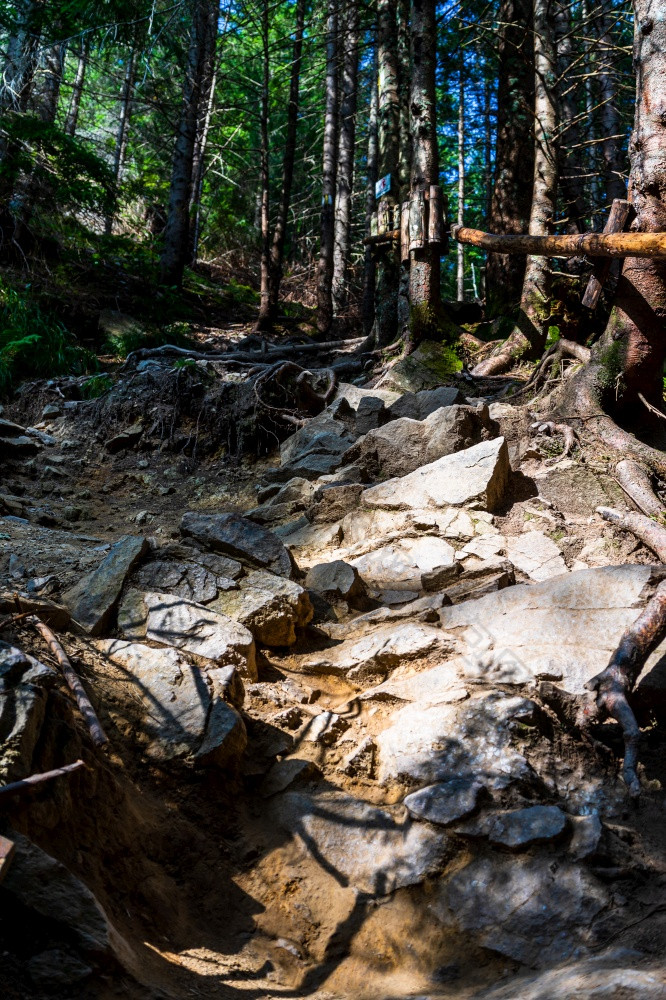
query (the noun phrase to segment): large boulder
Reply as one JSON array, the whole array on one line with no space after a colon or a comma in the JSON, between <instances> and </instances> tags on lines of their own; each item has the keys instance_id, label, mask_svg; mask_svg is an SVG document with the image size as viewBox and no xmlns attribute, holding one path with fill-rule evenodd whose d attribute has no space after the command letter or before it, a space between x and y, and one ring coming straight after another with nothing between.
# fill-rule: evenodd
<instances>
[{"instance_id":1,"label":"large boulder","mask_svg":"<svg viewBox=\"0 0 666 1000\"><path fill-rule=\"evenodd\" d=\"M350 448L343 457L343 463L360 462L374 476L403 476L423 465L442 457L471 447L480 442L497 436L499 425L489 419L487 406L472 407L461 405L451 405L438 409L422 419L403 417L370 431Z\"/></svg>"},{"instance_id":2,"label":"large boulder","mask_svg":"<svg viewBox=\"0 0 666 1000\"><path fill-rule=\"evenodd\" d=\"M390 419L394 420L399 418L406 417L421 421L442 407L450 407L456 404L464 404L466 400L460 390L452 386L440 386L434 389L415 392L406 392L390 405L388 411Z\"/></svg>"},{"instance_id":3,"label":"large boulder","mask_svg":"<svg viewBox=\"0 0 666 1000\"><path fill-rule=\"evenodd\" d=\"M408 509L429 510L478 502L490 511L498 509L505 499L510 472L508 452L504 438L497 438L445 457L417 469L408 475L386 481L368 489L362 495L362 503L369 507L391 510L403 510Z\"/></svg>"},{"instance_id":4,"label":"large boulder","mask_svg":"<svg viewBox=\"0 0 666 1000\"><path fill-rule=\"evenodd\" d=\"M444 627L460 638L468 673L487 683L510 683L512 678L524 683L540 679L555 681L572 694L582 693L586 682L605 668L623 632L637 618L661 573L652 566L622 565L572 572L538 584L513 586L455 606L442 608L440 618ZM662 643L648 659L641 684L651 684L651 674L659 675L658 665L666 650L666 643Z\"/></svg>"},{"instance_id":5,"label":"large boulder","mask_svg":"<svg viewBox=\"0 0 666 1000\"><path fill-rule=\"evenodd\" d=\"M63 596L63 602L70 612L73 619L87 634L94 636L100 635L109 627L126 578L136 564L148 551L148 542L143 537L124 536L113 546L97 568L69 590Z\"/></svg>"},{"instance_id":6,"label":"large boulder","mask_svg":"<svg viewBox=\"0 0 666 1000\"><path fill-rule=\"evenodd\" d=\"M241 581L239 589L222 593L211 607L245 626L259 643L270 646L291 646L296 642L297 630L305 627L313 617L313 608L306 591L295 582L265 571L252 571Z\"/></svg>"},{"instance_id":7,"label":"large boulder","mask_svg":"<svg viewBox=\"0 0 666 1000\"><path fill-rule=\"evenodd\" d=\"M123 600L119 614L119 627L126 637L132 639L145 639L176 648L224 665L235 665L241 673L254 681L257 677L255 646L252 634L241 624L207 606L198 605L184 599L168 594L129 591Z\"/></svg>"},{"instance_id":8,"label":"large boulder","mask_svg":"<svg viewBox=\"0 0 666 1000\"><path fill-rule=\"evenodd\" d=\"M380 591L407 591L419 592L424 589L424 577L436 572L440 583L443 587L448 580L453 581L460 571L453 547L445 540L437 536L424 535L416 538L407 538L380 547L370 552L351 560L351 565L357 569L362 580L371 588Z\"/></svg>"},{"instance_id":9,"label":"large boulder","mask_svg":"<svg viewBox=\"0 0 666 1000\"><path fill-rule=\"evenodd\" d=\"M213 550L259 568L266 569L283 576L290 576L292 572L292 563L289 554L282 543L276 535L251 521L237 514L207 514L195 512L188 512L181 518L181 532Z\"/></svg>"}]
</instances>

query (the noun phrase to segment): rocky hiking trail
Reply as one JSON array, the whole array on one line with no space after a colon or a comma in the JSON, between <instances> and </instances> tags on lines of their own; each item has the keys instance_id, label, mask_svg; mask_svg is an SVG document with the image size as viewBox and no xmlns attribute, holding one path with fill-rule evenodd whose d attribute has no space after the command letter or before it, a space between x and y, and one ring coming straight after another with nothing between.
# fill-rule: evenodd
<instances>
[{"instance_id":1,"label":"rocky hiking trail","mask_svg":"<svg viewBox=\"0 0 666 1000\"><path fill-rule=\"evenodd\" d=\"M421 347L373 386L341 381L356 363L324 356L337 377L313 383L324 409L280 428L237 367L205 358L187 364L166 356L136 358L95 398L85 399L83 380L60 379L28 385L0 416L0 726L0 834L15 846L0 868L1 981L3 997L150 998L521 998L664 997L666 981L660 954L666 930L665 643L650 654L630 701L642 730L639 757L640 798L632 797L622 778L623 732L614 720L580 722L587 691L666 574L654 551L596 510L635 511L608 458L579 442L568 448L507 395L509 379L440 378L431 347ZM38 621L52 630L80 678L109 742L96 746ZM3 794L3 786L81 760L84 765L26 792Z\"/></svg>"}]
</instances>

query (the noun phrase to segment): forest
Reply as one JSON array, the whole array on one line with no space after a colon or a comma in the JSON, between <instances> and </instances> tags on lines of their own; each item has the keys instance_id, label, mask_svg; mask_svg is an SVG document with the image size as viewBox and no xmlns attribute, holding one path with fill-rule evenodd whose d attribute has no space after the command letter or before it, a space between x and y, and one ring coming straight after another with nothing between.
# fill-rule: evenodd
<instances>
[{"instance_id":1,"label":"forest","mask_svg":"<svg viewBox=\"0 0 666 1000\"><path fill-rule=\"evenodd\" d=\"M278 1000L555 1000L666 997L666 8L660 0L83 0L0 0L0 993L9 1000Z\"/></svg>"}]
</instances>

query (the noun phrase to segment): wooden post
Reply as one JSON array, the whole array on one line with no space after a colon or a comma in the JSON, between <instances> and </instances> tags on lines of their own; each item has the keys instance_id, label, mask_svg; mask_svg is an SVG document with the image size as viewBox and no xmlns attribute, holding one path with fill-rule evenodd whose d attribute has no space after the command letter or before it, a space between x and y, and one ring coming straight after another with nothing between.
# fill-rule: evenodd
<instances>
[{"instance_id":1,"label":"wooden post","mask_svg":"<svg viewBox=\"0 0 666 1000\"><path fill-rule=\"evenodd\" d=\"M401 263L405 263L409 261L410 238L410 205L409 201L404 201L401 206L400 227L400 243Z\"/></svg>"},{"instance_id":2,"label":"wooden post","mask_svg":"<svg viewBox=\"0 0 666 1000\"><path fill-rule=\"evenodd\" d=\"M383 198L379 200L378 209L378 235L384 234L392 229L392 206L388 199Z\"/></svg>"},{"instance_id":3,"label":"wooden post","mask_svg":"<svg viewBox=\"0 0 666 1000\"><path fill-rule=\"evenodd\" d=\"M589 279L582 301L583 306L590 309L596 309L602 289L609 276L613 261L606 259L595 260L594 270ZM632 206L628 201L620 199L614 199L603 232L608 233L622 232L630 218L634 214Z\"/></svg>"}]
</instances>

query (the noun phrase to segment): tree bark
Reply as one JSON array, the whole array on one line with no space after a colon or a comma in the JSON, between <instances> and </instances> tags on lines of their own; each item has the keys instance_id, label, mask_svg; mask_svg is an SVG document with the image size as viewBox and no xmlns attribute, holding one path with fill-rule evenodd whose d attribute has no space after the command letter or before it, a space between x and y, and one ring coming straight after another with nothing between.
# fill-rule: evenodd
<instances>
[{"instance_id":1,"label":"tree bark","mask_svg":"<svg viewBox=\"0 0 666 1000\"><path fill-rule=\"evenodd\" d=\"M64 128L65 134L72 137L76 134L81 105L89 54L91 37L87 32L81 39L76 73L72 88L69 108Z\"/></svg>"},{"instance_id":2,"label":"tree bark","mask_svg":"<svg viewBox=\"0 0 666 1000\"><path fill-rule=\"evenodd\" d=\"M120 111L116 137L113 166L113 174L116 191L118 187L126 157L132 108L132 99L136 67L136 51L133 47L127 62L120 101ZM117 193L114 197L114 209L105 220L105 235L111 235L113 231L113 224L117 200Z\"/></svg>"},{"instance_id":3,"label":"tree bark","mask_svg":"<svg viewBox=\"0 0 666 1000\"><path fill-rule=\"evenodd\" d=\"M505 234L522 233L527 230L530 215L534 156L533 127L534 92L534 52L531 30L533 22L531 0L502 0L499 15L499 54L497 108L497 129L494 178L489 225L491 231ZM525 270L525 259L489 254L486 267L486 299L489 314L496 314L519 301Z\"/></svg>"},{"instance_id":4,"label":"tree bark","mask_svg":"<svg viewBox=\"0 0 666 1000\"><path fill-rule=\"evenodd\" d=\"M270 276L269 307L270 321L273 322L277 316L280 288L282 280L288 217L290 208L296 147L304 25L307 0L297 0L296 19L292 55L289 101L282 172L281 194L270 254Z\"/></svg>"},{"instance_id":5,"label":"tree bark","mask_svg":"<svg viewBox=\"0 0 666 1000\"><path fill-rule=\"evenodd\" d=\"M338 23L337 0L328 0L326 76L326 104L324 129L320 251L317 280L317 330L323 336L330 331L333 319L332 289L334 240L334 205L336 189L338 79Z\"/></svg>"},{"instance_id":6,"label":"tree bark","mask_svg":"<svg viewBox=\"0 0 666 1000\"><path fill-rule=\"evenodd\" d=\"M209 71L209 61L214 58L215 40L217 33L217 17L219 6L217 0L197 0L193 10L181 112L174 150L167 217L160 266L160 276L162 283L180 287L189 247L189 210L193 177L193 165L198 123L200 119L202 87Z\"/></svg>"},{"instance_id":7,"label":"tree bark","mask_svg":"<svg viewBox=\"0 0 666 1000\"><path fill-rule=\"evenodd\" d=\"M394 210L398 195L397 187L400 158L400 106L397 22L397 0L377 0L378 36L378 177L391 176L393 180L390 194L384 197L390 211ZM393 246L381 245L376 252L375 314L374 340L377 347L383 347L395 342L398 332L398 293L400 278L400 268Z\"/></svg>"},{"instance_id":8,"label":"tree bark","mask_svg":"<svg viewBox=\"0 0 666 1000\"><path fill-rule=\"evenodd\" d=\"M581 132L578 117L576 74L580 72L580 62L575 49L570 0L561 0L554 17L556 39L558 83L558 105L560 116L560 126L558 138L559 172L562 201L561 210L564 214L566 228L569 233L584 232L586 228L586 206L584 196L581 156Z\"/></svg>"},{"instance_id":9,"label":"tree bark","mask_svg":"<svg viewBox=\"0 0 666 1000\"><path fill-rule=\"evenodd\" d=\"M31 95L37 59L37 49L42 28L43 4L40 0L23 0L17 4L17 14L14 30L10 33L7 43L7 50L3 69L2 86L0 94L0 110L4 111L13 110L21 113L26 111Z\"/></svg>"},{"instance_id":10,"label":"tree bark","mask_svg":"<svg viewBox=\"0 0 666 1000\"><path fill-rule=\"evenodd\" d=\"M334 265L332 285L333 311L336 316L345 310L348 300L348 276L351 214L354 170L356 124L359 27L358 7L352 0L347 9L342 22L341 40L344 48L344 56L342 66L341 93L339 121L339 142L334 231Z\"/></svg>"},{"instance_id":11,"label":"tree bark","mask_svg":"<svg viewBox=\"0 0 666 1000\"><path fill-rule=\"evenodd\" d=\"M465 80L464 51L461 44L459 51L458 114L457 139L457 167L458 171L457 194L457 225L464 226L465 190ZM457 300L462 303L465 297L464 284L465 252L463 243L458 242L456 250L456 280Z\"/></svg>"},{"instance_id":12,"label":"tree bark","mask_svg":"<svg viewBox=\"0 0 666 1000\"><path fill-rule=\"evenodd\" d=\"M201 230L201 202L205 172L205 159L209 133L215 99L217 76L216 46L217 30L209 32L208 40L211 50L204 60L206 76L202 84L200 99L200 110L193 159L192 178L192 187L190 200L191 237L190 260L193 265L198 259ZM219 0L215 0L215 14L217 19Z\"/></svg>"},{"instance_id":13,"label":"tree bark","mask_svg":"<svg viewBox=\"0 0 666 1000\"><path fill-rule=\"evenodd\" d=\"M555 200L558 176L556 141L557 118L554 90L556 79L556 56L554 42L552 0L535 0L533 9L535 74L534 155L534 176L529 228L530 235L546 236L551 230L555 214ZM551 287L551 273L547 258L542 256L529 256L527 262L521 296L519 317L512 333L500 350L475 367L473 374L477 376L490 376L504 371L523 355L539 356L544 348L550 311Z\"/></svg>"},{"instance_id":14,"label":"tree bark","mask_svg":"<svg viewBox=\"0 0 666 1000\"><path fill-rule=\"evenodd\" d=\"M33 99L36 113L40 120L46 124L53 124L56 119L66 51L66 46L63 42L47 47L42 55L41 62L42 75L41 84L34 92Z\"/></svg>"},{"instance_id":15,"label":"tree bark","mask_svg":"<svg viewBox=\"0 0 666 1000\"><path fill-rule=\"evenodd\" d=\"M270 251L271 247L269 214L270 210L269 122L270 74L269 25L269 0L263 0L261 15L262 67L260 130L260 188L261 194L260 223L261 245L260 280L260 307L257 325L259 329L265 328L269 321L270 311Z\"/></svg>"},{"instance_id":16,"label":"tree bark","mask_svg":"<svg viewBox=\"0 0 666 1000\"><path fill-rule=\"evenodd\" d=\"M378 57L377 43L375 38L373 50L369 116L368 121L366 196L366 237L371 236L371 223L375 208L375 187L378 176L378 103L377 75ZM375 288L376 268L375 255L371 246L366 243L364 262L364 283L362 309L363 315L363 326L366 337L371 335L375 318Z\"/></svg>"},{"instance_id":17,"label":"tree bark","mask_svg":"<svg viewBox=\"0 0 666 1000\"><path fill-rule=\"evenodd\" d=\"M411 38L412 42L412 78L410 99L412 147L411 201L424 197L432 185L437 185L439 178L437 137L436 132L436 46L437 40L435 0L412 0ZM410 280L411 334L412 342L417 342L430 329L434 329L440 306L440 245L426 242L422 247L410 250Z\"/></svg>"},{"instance_id":18,"label":"tree bark","mask_svg":"<svg viewBox=\"0 0 666 1000\"><path fill-rule=\"evenodd\" d=\"M602 146L604 165L605 196L607 207L616 198L624 199L626 195L624 176L626 165L622 151L620 135L623 131L617 107L617 87L613 67L613 44L612 33L613 15L611 9L607 9L602 17L599 39L599 58L600 70L598 77L601 107L601 122L603 141Z\"/></svg>"}]
</instances>

